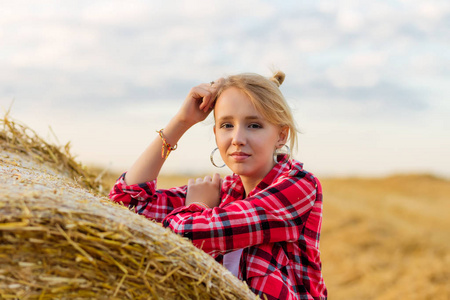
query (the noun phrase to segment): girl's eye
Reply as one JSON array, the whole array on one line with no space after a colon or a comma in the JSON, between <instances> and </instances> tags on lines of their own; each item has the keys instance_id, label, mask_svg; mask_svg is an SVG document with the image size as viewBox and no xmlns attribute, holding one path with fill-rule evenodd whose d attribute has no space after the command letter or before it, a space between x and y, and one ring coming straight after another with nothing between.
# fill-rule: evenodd
<instances>
[{"instance_id":1,"label":"girl's eye","mask_svg":"<svg viewBox=\"0 0 450 300\"><path fill-rule=\"evenodd\" d=\"M224 123L220 125L220 128L232 128L233 127L232 124L228 123Z\"/></svg>"},{"instance_id":2,"label":"girl's eye","mask_svg":"<svg viewBox=\"0 0 450 300\"><path fill-rule=\"evenodd\" d=\"M259 124L257 123L253 123L248 126L253 129L259 128L261 128L263 127Z\"/></svg>"}]
</instances>

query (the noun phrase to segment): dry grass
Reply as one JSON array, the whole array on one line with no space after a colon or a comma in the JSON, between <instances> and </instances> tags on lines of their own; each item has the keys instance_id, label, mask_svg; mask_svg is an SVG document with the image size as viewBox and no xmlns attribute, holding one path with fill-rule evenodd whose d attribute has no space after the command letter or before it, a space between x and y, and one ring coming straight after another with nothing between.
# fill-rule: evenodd
<instances>
[{"instance_id":1,"label":"dry grass","mask_svg":"<svg viewBox=\"0 0 450 300\"><path fill-rule=\"evenodd\" d=\"M103 172L94 172L76 161L70 150L70 142L63 146L54 145L49 143L36 134L36 132L24 124L10 118L8 110L3 119L0 119L0 142L4 150L12 150L30 156L39 162L51 164L60 172L78 181L84 187L95 193L104 193L102 181Z\"/></svg>"},{"instance_id":2,"label":"dry grass","mask_svg":"<svg viewBox=\"0 0 450 300\"><path fill-rule=\"evenodd\" d=\"M449 216L450 206L450 181L427 175L401 175L378 179L361 179L355 178L322 180L325 195L324 210L324 221L322 231L321 244L324 275L332 299L450 299L450 220Z\"/></svg>"},{"instance_id":3,"label":"dry grass","mask_svg":"<svg viewBox=\"0 0 450 300\"><path fill-rule=\"evenodd\" d=\"M207 254L193 246L191 242L132 212L122 206L114 204L105 197L97 196L88 190L99 190L96 186L89 185L96 174L79 164L72 162L70 154L66 158L60 148L49 145L26 127L8 119L0 120L3 125L0 140L0 299L81 299L85 298L112 299L256 299L255 295L240 281Z\"/></svg>"}]
</instances>

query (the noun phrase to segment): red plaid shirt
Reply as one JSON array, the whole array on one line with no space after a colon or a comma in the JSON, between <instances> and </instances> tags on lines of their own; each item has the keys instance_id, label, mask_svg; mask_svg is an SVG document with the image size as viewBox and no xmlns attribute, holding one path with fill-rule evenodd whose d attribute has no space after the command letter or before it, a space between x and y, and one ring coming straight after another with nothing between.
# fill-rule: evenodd
<instances>
[{"instance_id":1,"label":"red plaid shirt","mask_svg":"<svg viewBox=\"0 0 450 300\"><path fill-rule=\"evenodd\" d=\"M246 281L250 288L263 299L304 299L326 299L327 291L322 277L319 247L319 241L322 218L322 190L319 181L311 174L303 170L302 164L292 159L287 163L277 164L245 199L243 185L238 175L227 176L224 180L221 191L221 204L209 210L196 204L185 206L187 186L161 190L156 189L156 181L128 186L125 182L125 173L120 177L110 193L110 198L116 202L121 202L138 213L162 223L176 233L189 238L197 246L213 256L217 261L222 262L223 255L237 249L244 248L240 261L239 279Z\"/></svg>"}]
</instances>

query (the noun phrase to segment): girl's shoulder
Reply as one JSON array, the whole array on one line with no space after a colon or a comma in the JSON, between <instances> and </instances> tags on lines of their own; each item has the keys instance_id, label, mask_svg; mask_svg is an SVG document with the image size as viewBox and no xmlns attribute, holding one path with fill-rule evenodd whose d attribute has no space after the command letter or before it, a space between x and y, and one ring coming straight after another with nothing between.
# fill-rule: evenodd
<instances>
[{"instance_id":1,"label":"girl's shoulder","mask_svg":"<svg viewBox=\"0 0 450 300\"><path fill-rule=\"evenodd\" d=\"M294 159L290 159L287 163L281 165L278 174L276 181L288 180L294 182L300 181L303 182L307 182L311 184L316 187L320 185L319 181L316 176L312 173L304 169L304 164L301 162Z\"/></svg>"},{"instance_id":2,"label":"girl's shoulder","mask_svg":"<svg viewBox=\"0 0 450 300\"><path fill-rule=\"evenodd\" d=\"M303 165L304 164L294 159L291 159L289 163L290 167L289 166L288 176L300 180L308 182L314 186L315 188L320 187L320 183L317 177L312 173L304 169Z\"/></svg>"}]
</instances>

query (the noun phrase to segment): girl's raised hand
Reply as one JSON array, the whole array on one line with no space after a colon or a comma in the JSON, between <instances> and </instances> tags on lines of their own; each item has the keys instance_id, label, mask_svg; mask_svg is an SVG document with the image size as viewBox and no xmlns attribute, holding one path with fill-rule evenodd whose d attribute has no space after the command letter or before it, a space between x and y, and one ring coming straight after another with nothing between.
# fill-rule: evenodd
<instances>
[{"instance_id":1,"label":"girl's raised hand","mask_svg":"<svg viewBox=\"0 0 450 300\"><path fill-rule=\"evenodd\" d=\"M214 82L201 84L192 88L186 98L177 114L180 121L190 125L191 126L195 124L204 120L209 114L212 110L214 106L217 94L217 93L223 82L222 77Z\"/></svg>"},{"instance_id":2,"label":"girl's raised hand","mask_svg":"<svg viewBox=\"0 0 450 300\"><path fill-rule=\"evenodd\" d=\"M202 178L193 179L189 179L188 184L186 199L186 206L192 203L197 202L205 204L211 208L218 206L220 203L220 195L222 180L219 174L215 173L212 178L209 176L205 176L202 180Z\"/></svg>"}]
</instances>

